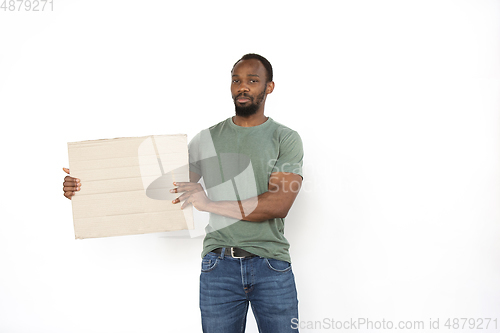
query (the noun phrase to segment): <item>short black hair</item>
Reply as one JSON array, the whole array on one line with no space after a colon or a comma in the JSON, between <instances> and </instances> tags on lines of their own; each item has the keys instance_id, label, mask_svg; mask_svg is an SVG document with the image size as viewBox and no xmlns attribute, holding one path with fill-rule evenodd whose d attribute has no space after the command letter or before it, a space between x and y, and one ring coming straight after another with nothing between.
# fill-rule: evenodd
<instances>
[{"instance_id":1,"label":"short black hair","mask_svg":"<svg viewBox=\"0 0 500 333\"><path fill-rule=\"evenodd\" d=\"M260 61L265 68L267 73L266 83L273 81L273 71L271 63L264 57L258 54L252 53L248 53L250 54L246 54L237 61L233 66L233 70L237 63L243 60L255 59Z\"/></svg>"}]
</instances>

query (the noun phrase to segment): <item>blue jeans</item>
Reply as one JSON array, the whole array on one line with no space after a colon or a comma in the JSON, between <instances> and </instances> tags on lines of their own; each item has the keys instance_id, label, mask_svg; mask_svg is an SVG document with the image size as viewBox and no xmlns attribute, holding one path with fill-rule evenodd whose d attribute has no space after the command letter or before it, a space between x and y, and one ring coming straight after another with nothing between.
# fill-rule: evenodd
<instances>
[{"instance_id":1,"label":"blue jeans","mask_svg":"<svg viewBox=\"0 0 500 333\"><path fill-rule=\"evenodd\" d=\"M281 333L298 332L298 329L292 329L292 318L298 318L298 304L296 288L291 266L288 262L260 257L255 257L238 259L210 252L203 258L200 280L200 304L203 333L241 333L245 331L246 320L248 305L251 305L260 333Z\"/></svg>"}]
</instances>

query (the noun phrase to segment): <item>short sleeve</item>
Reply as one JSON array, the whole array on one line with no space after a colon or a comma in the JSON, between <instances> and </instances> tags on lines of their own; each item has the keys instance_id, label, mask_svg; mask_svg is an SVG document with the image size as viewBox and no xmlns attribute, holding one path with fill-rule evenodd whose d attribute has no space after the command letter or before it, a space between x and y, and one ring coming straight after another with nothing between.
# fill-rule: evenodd
<instances>
[{"instance_id":1,"label":"short sleeve","mask_svg":"<svg viewBox=\"0 0 500 333\"><path fill-rule=\"evenodd\" d=\"M188 146L189 158L189 171L193 172L197 174L202 175L201 165L200 146L200 133L199 133L189 142Z\"/></svg>"},{"instance_id":2,"label":"short sleeve","mask_svg":"<svg viewBox=\"0 0 500 333\"><path fill-rule=\"evenodd\" d=\"M303 147L301 138L296 131L289 130L285 133L279 139L279 153L278 158L272 172L281 172L294 173L299 175L303 177L302 167L303 165Z\"/></svg>"}]
</instances>

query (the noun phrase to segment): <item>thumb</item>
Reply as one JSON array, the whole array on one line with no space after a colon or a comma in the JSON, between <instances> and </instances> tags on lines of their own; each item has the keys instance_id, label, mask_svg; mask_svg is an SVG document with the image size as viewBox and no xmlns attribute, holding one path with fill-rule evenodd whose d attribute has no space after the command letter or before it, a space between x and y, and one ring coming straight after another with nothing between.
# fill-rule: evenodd
<instances>
[{"instance_id":1,"label":"thumb","mask_svg":"<svg viewBox=\"0 0 500 333\"><path fill-rule=\"evenodd\" d=\"M63 170L68 174L70 174L70 170L68 168L64 168L63 166Z\"/></svg>"}]
</instances>

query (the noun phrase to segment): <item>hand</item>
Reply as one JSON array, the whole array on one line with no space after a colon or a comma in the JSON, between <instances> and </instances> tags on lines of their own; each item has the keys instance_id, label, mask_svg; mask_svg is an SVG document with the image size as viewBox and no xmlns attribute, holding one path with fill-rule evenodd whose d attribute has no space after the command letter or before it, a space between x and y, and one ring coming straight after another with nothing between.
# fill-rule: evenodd
<instances>
[{"instance_id":1,"label":"hand","mask_svg":"<svg viewBox=\"0 0 500 333\"><path fill-rule=\"evenodd\" d=\"M67 167L62 169L69 175L64 178L63 186L64 196L69 199L71 200L72 196L76 193L75 192L80 190L81 184L79 179L69 176L70 171Z\"/></svg>"},{"instance_id":2,"label":"hand","mask_svg":"<svg viewBox=\"0 0 500 333\"><path fill-rule=\"evenodd\" d=\"M197 210L202 211L207 211L208 207L212 201L208 198L201 184L192 182L174 182L173 184L178 187L169 191L172 193L184 193L176 199L171 202L175 204L185 200L181 207L182 210L191 203Z\"/></svg>"}]
</instances>

